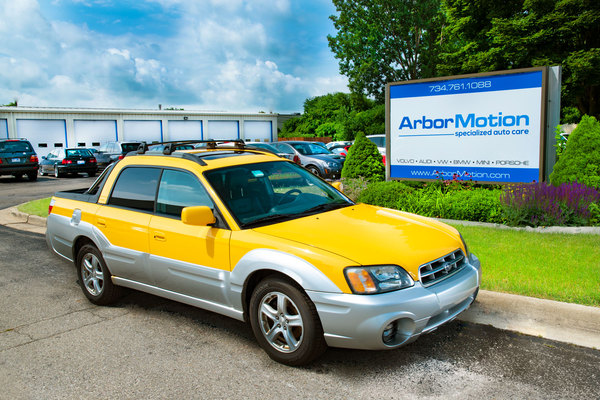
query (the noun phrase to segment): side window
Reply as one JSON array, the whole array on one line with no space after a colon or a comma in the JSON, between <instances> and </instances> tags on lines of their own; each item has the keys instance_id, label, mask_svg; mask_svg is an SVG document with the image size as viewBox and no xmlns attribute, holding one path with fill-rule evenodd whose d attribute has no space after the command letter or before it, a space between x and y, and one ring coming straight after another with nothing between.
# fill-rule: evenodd
<instances>
[{"instance_id":1,"label":"side window","mask_svg":"<svg viewBox=\"0 0 600 400\"><path fill-rule=\"evenodd\" d=\"M157 200L156 213L165 215L174 216L180 219L182 208L189 206L207 206L214 209L213 204L208 194L196 177L191 174L182 171L172 170L164 170L160 183Z\"/></svg>"},{"instance_id":2,"label":"side window","mask_svg":"<svg viewBox=\"0 0 600 400\"><path fill-rule=\"evenodd\" d=\"M115 184L110 198L108 204L140 210L153 212L154 208L154 201L160 175L161 169L157 168L133 167L122 170Z\"/></svg>"}]
</instances>

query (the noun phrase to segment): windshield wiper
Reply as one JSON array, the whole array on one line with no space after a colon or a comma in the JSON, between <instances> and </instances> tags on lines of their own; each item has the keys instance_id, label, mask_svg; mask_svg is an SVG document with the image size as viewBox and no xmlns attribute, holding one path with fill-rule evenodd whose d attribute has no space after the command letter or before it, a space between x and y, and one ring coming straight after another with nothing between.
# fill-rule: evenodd
<instances>
[{"instance_id":1,"label":"windshield wiper","mask_svg":"<svg viewBox=\"0 0 600 400\"><path fill-rule=\"evenodd\" d=\"M310 215L315 213L329 211L345 207L352 205L352 204L344 201L342 202L338 202L326 203L315 206L304 211L296 215L303 216Z\"/></svg>"},{"instance_id":2,"label":"windshield wiper","mask_svg":"<svg viewBox=\"0 0 600 400\"><path fill-rule=\"evenodd\" d=\"M287 220L293 218L297 216L297 214L277 214L275 215L271 215L259 218L250 222L242 224L244 228L255 227L256 225L260 225L269 222L279 222Z\"/></svg>"}]
</instances>

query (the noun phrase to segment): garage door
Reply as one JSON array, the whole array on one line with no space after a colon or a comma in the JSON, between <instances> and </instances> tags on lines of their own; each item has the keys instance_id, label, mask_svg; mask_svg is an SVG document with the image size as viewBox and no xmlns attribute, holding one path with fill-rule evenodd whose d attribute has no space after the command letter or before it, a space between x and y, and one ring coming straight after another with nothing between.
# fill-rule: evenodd
<instances>
[{"instance_id":1,"label":"garage door","mask_svg":"<svg viewBox=\"0 0 600 400\"><path fill-rule=\"evenodd\" d=\"M208 132L204 135L205 139L239 139L239 125L238 121L208 121Z\"/></svg>"},{"instance_id":2,"label":"garage door","mask_svg":"<svg viewBox=\"0 0 600 400\"><path fill-rule=\"evenodd\" d=\"M202 121L195 120L191 121L168 121L169 133L169 140L202 140Z\"/></svg>"},{"instance_id":3,"label":"garage door","mask_svg":"<svg viewBox=\"0 0 600 400\"><path fill-rule=\"evenodd\" d=\"M0 119L0 137L4 137L8 138L8 134L7 121L6 119Z\"/></svg>"},{"instance_id":4,"label":"garage door","mask_svg":"<svg viewBox=\"0 0 600 400\"><path fill-rule=\"evenodd\" d=\"M132 120L126 120L123 124L123 140L128 141L145 141L149 143L162 141L162 125L160 120L150 120L146 121Z\"/></svg>"},{"instance_id":5,"label":"garage door","mask_svg":"<svg viewBox=\"0 0 600 400\"><path fill-rule=\"evenodd\" d=\"M244 121L244 137L246 141L259 141L268 142L272 141L272 121Z\"/></svg>"},{"instance_id":6,"label":"garage door","mask_svg":"<svg viewBox=\"0 0 600 400\"><path fill-rule=\"evenodd\" d=\"M17 119L16 123L17 131L17 137L29 139L37 154L40 158L56 148L68 147L66 132L66 127L65 120L45 120L23 119Z\"/></svg>"},{"instance_id":7,"label":"garage door","mask_svg":"<svg viewBox=\"0 0 600 400\"><path fill-rule=\"evenodd\" d=\"M107 142L117 141L117 125L115 120L74 120L75 145L79 147L98 147Z\"/></svg>"}]
</instances>

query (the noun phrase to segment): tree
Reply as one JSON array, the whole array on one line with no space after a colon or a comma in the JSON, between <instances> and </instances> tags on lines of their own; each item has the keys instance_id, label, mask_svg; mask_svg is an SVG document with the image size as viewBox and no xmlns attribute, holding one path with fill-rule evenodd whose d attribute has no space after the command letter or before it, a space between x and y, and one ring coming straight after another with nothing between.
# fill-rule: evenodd
<instances>
[{"instance_id":1,"label":"tree","mask_svg":"<svg viewBox=\"0 0 600 400\"><path fill-rule=\"evenodd\" d=\"M440 55L439 73L446 75L550 65L563 65L562 105L576 107L582 113L600 117L600 3L596 0L508 0L501 2L490 0L442 0L448 23L444 30L444 51Z\"/></svg>"},{"instance_id":2,"label":"tree","mask_svg":"<svg viewBox=\"0 0 600 400\"><path fill-rule=\"evenodd\" d=\"M357 94L335 93L307 99L304 103L304 113L298 118L291 119L285 122L279 136L284 137L302 136L306 137L323 136L331 136L338 140L353 140L356 134L360 130L369 134L385 133L385 109L383 105L378 105L372 100L367 99L364 95Z\"/></svg>"},{"instance_id":3,"label":"tree","mask_svg":"<svg viewBox=\"0 0 600 400\"><path fill-rule=\"evenodd\" d=\"M381 181L385 179L385 167L382 161L382 157L377 148L377 146L366 137L363 132L358 132L354 143L349 150L341 174L342 178L357 178L362 177L370 181Z\"/></svg>"},{"instance_id":4,"label":"tree","mask_svg":"<svg viewBox=\"0 0 600 400\"><path fill-rule=\"evenodd\" d=\"M557 186L563 183L578 182L600 190L600 124L594 117L584 116L578 126L570 135L565 149L555 166L550 176L550 180L553 185Z\"/></svg>"},{"instance_id":5,"label":"tree","mask_svg":"<svg viewBox=\"0 0 600 400\"><path fill-rule=\"evenodd\" d=\"M338 33L334 36L328 35L329 46L339 61L340 72L348 77L351 92L373 96L378 102L383 102L385 85L388 82L416 79L434 76L437 50L437 40L441 27L440 0L332 0L339 15L330 16Z\"/></svg>"}]
</instances>

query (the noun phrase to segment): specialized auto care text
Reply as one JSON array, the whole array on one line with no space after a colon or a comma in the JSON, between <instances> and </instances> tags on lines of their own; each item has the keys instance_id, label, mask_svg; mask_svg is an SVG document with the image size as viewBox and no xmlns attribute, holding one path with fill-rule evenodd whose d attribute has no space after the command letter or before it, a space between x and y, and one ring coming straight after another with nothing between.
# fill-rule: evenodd
<instances>
[{"instance_id":1,"label":"specialized auto care text","mask_svg":"<svg viewBox=\"0 0 600 400\"><path fill-rule=\"evenodd\" d=\"M431 119L424 116L419 119L411 119L407 116L403 117L398 129L401 131L407 131L437 129L458 129L453 134L449 133L445 135L453 135L458 137L467 136L517 135L530 134L529 129L530 119L529 115L504 115L501 111L496 114L490 114L486 116L478 116L474 113L466 114L457 114L452 118L441 118ZM426 137L429 133L423 133Z\"/></svg>"}]
</instances>

